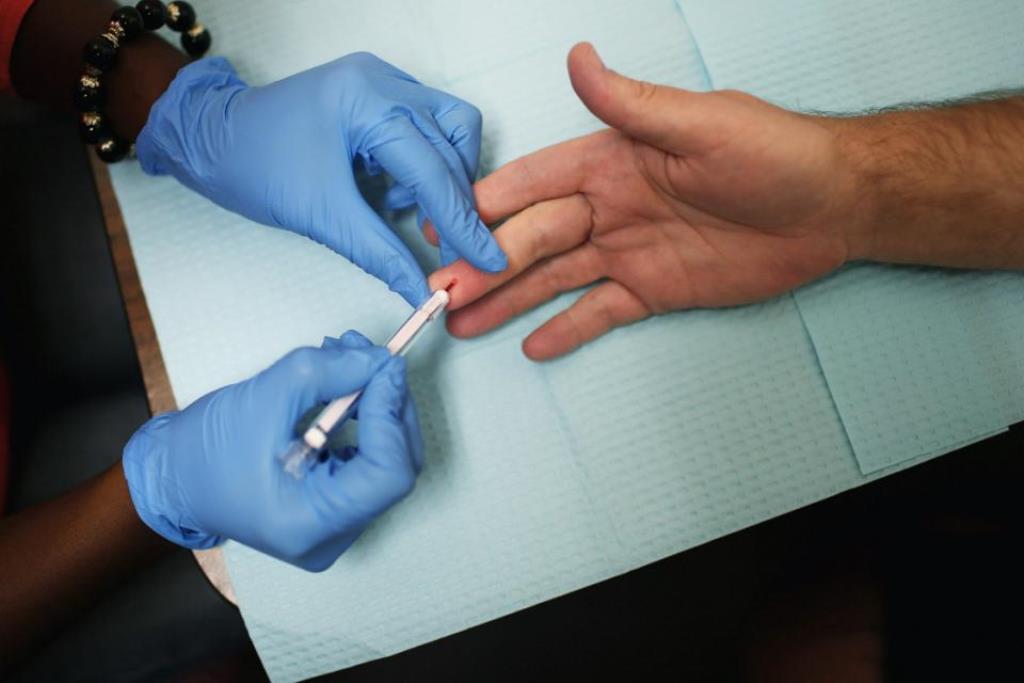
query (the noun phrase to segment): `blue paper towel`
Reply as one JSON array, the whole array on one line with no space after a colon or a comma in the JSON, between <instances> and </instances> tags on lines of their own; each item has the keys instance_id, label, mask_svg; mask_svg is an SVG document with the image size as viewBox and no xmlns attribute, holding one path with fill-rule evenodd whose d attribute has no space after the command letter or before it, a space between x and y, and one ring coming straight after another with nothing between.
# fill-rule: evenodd
<instances>
[{"instance_id":1,"label":"blue paper towel","mask_svg":"<svg viewBox=\"0 0 1024 683\"><path fill-rule=\"evenodd\" d=\"M1021 273L988 274L858 264L797 292L795 296L863 472L868 473L916 456L947 451L1024 419L1024 279ZM940 100L1024 85L1024 53L1020 41L1024 4L1016 0L920 0L847 2L812 0L679 0L716 88L740 88L789 107L806 110L857 111L902 103Z\"/></svg>"}]
</instances>

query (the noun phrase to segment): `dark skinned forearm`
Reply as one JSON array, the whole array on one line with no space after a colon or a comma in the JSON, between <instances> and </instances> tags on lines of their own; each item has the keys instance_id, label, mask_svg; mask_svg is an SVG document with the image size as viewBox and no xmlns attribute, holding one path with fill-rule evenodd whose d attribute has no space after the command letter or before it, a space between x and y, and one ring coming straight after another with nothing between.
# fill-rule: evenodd
<instances>
[{"instance_id":1,"label":"dark skinned forearm","mask_svg":"<svg viewBox=\"0 0 1024 683\"><path fill-rule=\"evenodd\" d=\"M16 92L24 98L42 102L62 110L73 111L72 92L83 71L83 46L104 31L117 4L106 0L36 0L24 18L15 42L11 62L11 77ZM125 139L134 140L146 122L151 106L165 90L179 69L187 63L186 55L156 35L148 32L132 41L122 44L116 65L104 78L107 100L105 111L112 129Z\"/></svg>"},{"instance_id":2,"label":"dark skinned forearm","mask_svg":"<svg viewBox=\"0 0 1024 683\"><path fill-rule=\"evenodd\" d=\"M143 524L134 510L120 462L95 479L56 499L0 520L0 675L68 620L90 604L110 586L172 547Z\"/></svg>"},{"instance_id":3,"label":"dark skinned forearm","mask_svg":"<svg viewBox=\"0 0 1024 683\"><path fill-rule=\"evenodd\" d=\"M104 474L60 498L0 521L0 674L96 598L105 589L170 546L140 522L132 504L119 462ZM11 78L18 95L62 110L73 111L72 91L84 70L83 46L104 31L117 4L104 0L36 0L21 24L12 53ZM104 77L107 98L104 110L111 128L122 137L133 141L146 122L151 107L187 60L186 55L150 32L122 45L116 66Z\"/></svg>"}]
</instances>

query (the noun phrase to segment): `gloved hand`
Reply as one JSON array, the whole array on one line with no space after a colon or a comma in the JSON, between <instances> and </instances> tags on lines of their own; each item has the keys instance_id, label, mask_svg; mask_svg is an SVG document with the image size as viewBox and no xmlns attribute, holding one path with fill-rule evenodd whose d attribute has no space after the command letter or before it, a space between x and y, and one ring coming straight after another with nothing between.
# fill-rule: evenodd
<instances>
[{"instance_id":1,"label":"gloved hand","mask_svg":"<svg viewBox=\"0 0 1024 683\"><path fill-rule=\"evenodd\" d=\"M156 416L139 429L124 449L123 468L134 506L144 522L161 535L187 548L210 548L227 537L311 571L326 570L375 518L410 492L423 461L423 447L414 405L406 385L404 362L353 331L337 339L326 339L323 347L296 350L253 378L210 393L182 411ZM358 446L350 460L332 459L314 466L301 481L285 473L276 457L288 447L296 421L310 407L366 386L358 406Z\"/></svg>"},{"instance_id":2,"label":"gloved hand","mask_svg":"<svg viewBox=\"0 0 1024 683\"><path fill-rule=\"evenodd\" d=\"M485 271L499 272L508 262L475 210L471 184L478 166L481 120L479 111L466 102L426 86L369 53L355 53L263 87L248 87L224 58L206 58L183 68L154 105L136 143L137 156L147 174L168 174L220 205L260 223L289 229L328 246L380 279L415 307L429 295L424 275L407 247L367 204L356 186L353 164L359 158L370 173L388 172L397 183L388 194L393 209L416 203L440 234L445 265L460 256Z\"/></svg>"}]
</instances>

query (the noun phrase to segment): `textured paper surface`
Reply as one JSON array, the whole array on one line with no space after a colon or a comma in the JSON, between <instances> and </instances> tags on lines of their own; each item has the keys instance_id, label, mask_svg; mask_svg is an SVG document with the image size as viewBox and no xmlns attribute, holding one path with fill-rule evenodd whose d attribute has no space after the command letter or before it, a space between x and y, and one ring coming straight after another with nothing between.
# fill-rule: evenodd
<instances>
[{"instance_id":1,"label":"textured paper surface","mask_svg":"<svg viewBox=\"0 0 1024 683\"><path fill-rule=\"evenodd\" d=\"M1024 417L1024 274L994 274L858 265L798 291L795 296L863 472L871 472L914 456L950 451L953 445L987 435ZM1024 4L1016 0L921 0L846 2L838 0L679 0L716 88L740 88L789 107L807 110L858 111L909 102L935 101L1024 85L1024 54L1018 29L1024 25Z\"/></svg>"},{"instance_id":2,"label":"textured paper surface","mask_svg":"<svg viewBox=\"0 0 1024 683\"><path fill-rule=\"evenodd\" d=\"M868 473L917 455L946 452L954 445L994 433L1024 417L1024 284L1019 275L1003 274L989 275L932 269L859 265L803 289L795 295L862 470Z\"/></svg>"},{"instance_id":3,"label":"textured paper surface","mask_svg":"<svg viewBox=\"0 0 1024 683\"><path fill-rule=\"evenodd\" d=\"M1021 88L1024 52L1016 38L1024 16L1024 4L1014 0L863 0L857 3L840 0L678 0L716 89L733 88L745 90L791 108L804 110L853 111L914 101L933 101L1004 88Z\"/></svg>"},{"instance_id":4,"label":"textured paper surface","mask_svg":"<svg viewBox=\"0 0 1024 683\"><path fill-rule=\"evenodd\" d=\"M246 625L272 679L296 680L398 652L584 586L864 483L793 299L785 297L758 306L666 316L622 329L558 362L531 364L520 355L519 339L565 301L553 303L479 340L455 343L436 326L411 354L411 375L428 451L427 463L414 494L377 523L327 573L309 574L232 543L225 550ZM485 112L485 164L491 168L523 152L600 127L572 95L563 64L568 47L579 38L595 41L610 66L642 78L694 88L706 88L703 65L672 0L547 3L257 1L194 2L201 16L216 31L218 53L228 56L251 82L263 83L358 49L371 50L429 83L473 101ZM111 169L137 264L178 404L185 405L207 391L253 374L288 350L354 326L381 342L408 313L399 298L333 253L295 235L251 224L198 198L168 179L147 178L132 164ZM422 244L406 220L408 242ZM979 313L978 324L1004 325Z\"/></svg>"}]
</instances>

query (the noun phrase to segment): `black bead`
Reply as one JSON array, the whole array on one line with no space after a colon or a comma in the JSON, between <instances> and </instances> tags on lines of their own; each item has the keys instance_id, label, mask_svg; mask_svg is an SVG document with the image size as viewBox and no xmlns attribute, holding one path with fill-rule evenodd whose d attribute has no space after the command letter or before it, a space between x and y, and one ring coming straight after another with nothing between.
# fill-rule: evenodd
<instances>
[{"instance_id":1,"label":"black bead","mask_svg":"<svg viewBox=\"0 0 1024 683\"><path fill-rule=\"evenodd\" d=\"M74 90L74 102L79 111L86 112L99 110L103 105L105 98L105 92L102 83L99 78L83 74L80 78Z\"/></svg>"},{"instance_id":2,"label":"black bead","mask_svg":"<svg viewBox=\"0 0 1024 683\"><path fill-rule=\"evenodd\" d=\"M212 37L208 30L201 24L195 24L193 27L181 34L180 42L184 50L191 56L195 58L200 57L207 52L211 45L212 41Z\"/></svg>"},{"instance_id":3,"label":"black bead","mask_svg":"<svg viewBox=\"0 0 1024 683\"><path fill-rule=\"evenodd\" d=\"M88 143L93 144L111 136L105 121L100 113L96 112L86 112L81 115L79 125L79 129L82 139Z\"/></svg>"},{"instance_id":4,"label":"black bead","mask_svg":"<svg viewBox=\"0 0 1024 683\"><path fill-rule=\"evenodd\" d=\"M168 3L166 7L166 22L168 27L177 32L183 32L191 28L195 24L196 16L195 11L189 3L180 0Z\"/></svg>"},{"instance_id":5,"label":"black bead","mask_svg":"<svg viewBox=\"0 0 1024 683\"><path fill-rule=\"evenodd\" d=\"M107 163L113 163L122 160L128 154L129 148L129 144L121 138L115 136L111 136L100 140L96 147L97 153L100 159Z\"/></svg>"},{"instance_id":6,"label":"black bead","mask_svg":"<svg viewBox=\"0 0 1024 683\"><path fill-rule=\"evenodd\" d=\"M108 71L115 65L117 56L117 47L108 39L102 36L100 36L87 43L83 51L84 60L88 64L93 66L102 72Z\"/></svg>"},{"instance_id":7,"label":"black bead","mask_svg":"<svg viewBox=\"0 0 1024 683\"><path fill-rule=\"evenodd\" d=\"M162 27L166 20L166 13L164 4L159 0L141 0L135 5L142 18L145 29L150 30L156 30Z\"/></svg>"},{"instance_id":8,"label":"black bead","mask_svg":"<svg viewBox=\"0 0 1024 683\"><path fill-rule=\"evenodd\" d=\"M110 20L119 24L124 33L125 40L132 40L141 34L144 29L143 19L142 16L136 8L128 6L117 8Z\"/></svg>"}]
</instances>

